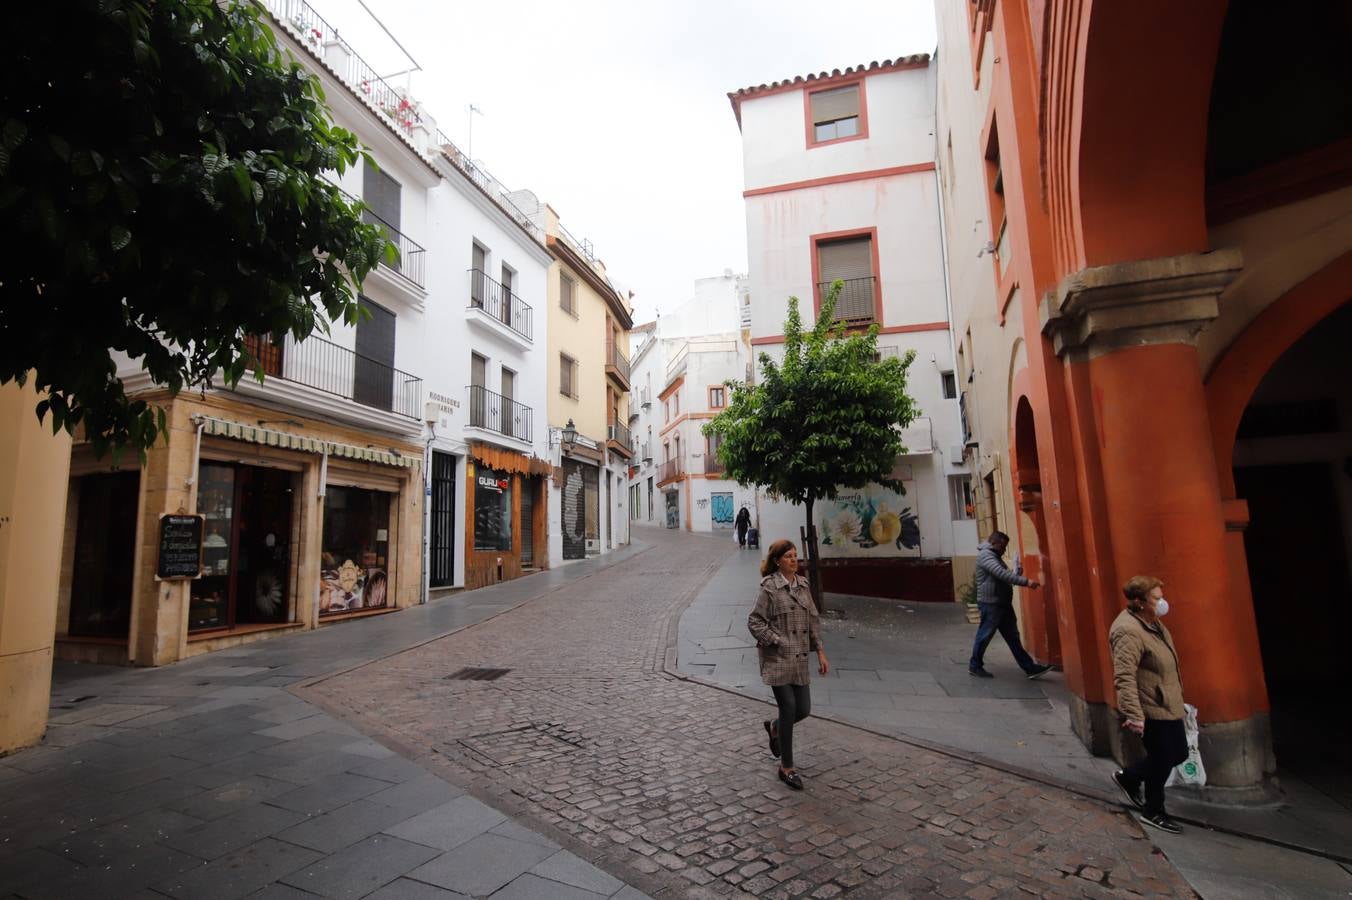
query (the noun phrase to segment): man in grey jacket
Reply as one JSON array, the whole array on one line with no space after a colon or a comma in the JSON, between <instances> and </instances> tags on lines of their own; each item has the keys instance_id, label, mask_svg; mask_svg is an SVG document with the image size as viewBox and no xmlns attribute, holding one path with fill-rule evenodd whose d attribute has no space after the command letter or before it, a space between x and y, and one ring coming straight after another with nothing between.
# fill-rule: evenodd
<instances>
[{"instance_id":1,"label":"man in grey jacket","mask_svg":"<svg viewBox=\"0 0 1352 900\"><path fill-rule=\"evenodd\" d=\"M1015 572L1007 568L1002 558L1010 540L1006 534L996 531L978 549L976 576L977 600L980 612L980 621L969 663L969 675L981 678L994 677L984 668L983 659L986 648L997 632L1003 637L1016 661L1029 679L1035 679L1046 673L1052 667L1036 663L1022 646L1013 605L1013 585L1038 589L1041 583L1023 577L1021 566Z\"/></svg>"}]
</instances>

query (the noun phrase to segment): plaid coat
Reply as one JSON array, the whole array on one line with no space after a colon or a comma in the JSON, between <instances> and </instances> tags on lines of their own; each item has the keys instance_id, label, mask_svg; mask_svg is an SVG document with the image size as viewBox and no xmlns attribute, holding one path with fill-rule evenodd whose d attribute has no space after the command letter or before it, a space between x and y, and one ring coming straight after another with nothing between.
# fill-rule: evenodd
<instances>
[{"instance_id":1,"label":"plaid coat","mask_svg":"<svg viewBox=\"0 0 1352 900\"><path fill-rule=\"evenodd\" d=\"M762 579L759 595L755 607L748 617L748 629L757 642L760 670L763 682L771 686L790 684L805 685L809 683L809 653L821 648L820 620L812 600L808 582L797 575L792 584L779 572Z\"/></svg>"}]
</instances>

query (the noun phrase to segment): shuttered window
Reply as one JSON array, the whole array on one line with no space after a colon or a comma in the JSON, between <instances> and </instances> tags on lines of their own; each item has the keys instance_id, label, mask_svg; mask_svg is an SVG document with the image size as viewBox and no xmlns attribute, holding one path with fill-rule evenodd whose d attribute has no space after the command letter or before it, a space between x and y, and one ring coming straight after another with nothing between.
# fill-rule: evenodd
<instances>
[{"instance_id":1,"label":"shuttered window","mask_svg":"<svg viewBox=\"0 0 1352 900\"><path fill-rule=\"evenodd\" d=\"M573 398L577 397L577 383L576 362L566 355L560 354L560 393Z\"/></svg>"},{"instance_id":2,"label":"shuttered window","mask_svg":"<svg viewBox=\"0 0 1352 900\"><path fill-rule=\"evenodd\" d=\"M809 96L814 142L821 142L855 136L860 133L860 85L852 84L843 87L813 92Z\"/></svg>"},{"instance_id":3,"label":"shuttered window","mask_svg":"<svg viewBox=\"0 0 1352 900\"><path fill-rule=\"evenodd\" d=\"M820 280L818 287L820 298L824 301L833 282L840 279L843 283L835 309L835 319L853 322L873 321L875 314L876 275L873 271L872 239L868 236L820 243L817 247Z\"/></svg>"},{"instance_id":4,"label":"shuttered window","mask_svg":"<svg viewBox=\"0 0 1352 900\"><path fill-rule=\"evenodd\" d=\"M387 173L376 168L369 161L365 164L363 184L363 200L369 208L366 214L367 222L371 221L372 214L395 231L400 231L401 209L401 184Z\"/></svg>"},{"instance_id":5,"label":"shuttered window","mask_svg":"<svg viewBox=\"0 0 1352 900\"><path fill-rule=\"evenodd\" d=\"M571 315L576 316L575 293L575 284L572 278L566 275L561 274L560 295L560 305L563 310Z\"/></svg>"}]
</instances>

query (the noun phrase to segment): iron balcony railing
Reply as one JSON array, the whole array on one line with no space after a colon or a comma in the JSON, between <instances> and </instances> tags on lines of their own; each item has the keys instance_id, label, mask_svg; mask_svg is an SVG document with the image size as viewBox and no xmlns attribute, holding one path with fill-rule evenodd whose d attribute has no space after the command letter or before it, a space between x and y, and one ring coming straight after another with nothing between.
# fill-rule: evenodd
<instances>
[{"instance_id":1,"label":"iron balcony railing","mask_svg":"<svg viewBox=\"0 0 1352 900\"><path fill-rule=\"evenodd\" d=\"M391 264L382 257L381 263L420 287L425 287L425 248L410 238L393 225L372 211L363 200L330 181L351 203L360 204L363 221L380 226L390 241L394 243L398 252L398 258Z\"/></svg>"},{"instance_id":2,"label":"iron balcony railing","mask_svg":"<svg viewBox=\"0 0 1352 900\"><path fill-rule=\"evenodd\" d=\"M265 337L246 338L246 346L267 378L277 378L417 420L422 416L421 379L379 361L317 337L310 337L297 344L288 339L283 346L274 345Z\"/></svg>"},{"instance_id":3,"label":"iron balcony railing","mask_svg":"<svg viewBox=\"0 0 1352 900\"><path fill-rule=\"evenodd\" d=\"M470 269L470 306L479 309L528 339L533 341L533 308L508 288L494 280L478 269Z\"/></svg>"},{"instance_id":4,"label":"iron balcony railing","mask_svg":"<svg viewBox=\"0 0 1352 900\"><path fill-rule=\"evenodd\" d=\"M476 384L468 387L469 397L469 425L482 428L526 442L532 441L532 408Z\"/></svg>"},{"instance_id":5,"label":"iron balcony railing","mask_svg":"<svg viewBox=\"0 0 1352 900\"><path fill-rule=\"evenodd\" d=\"M411 135L415 129L423 125L422 117L404 93L393 87L357 54L350 44L340 37L337 30L321 16L304 0L261 0L263 6L291 30L344 81L355 91L364 97L398 129Z\"/></svg>"},{"instance_id":6,"label":"iron balcony railing","mask_svg":"<svg viewBox=\"0 0 1352 900\"><path fill-rule=\"evenodd\" d=\"M632 439L630 431L627 427L617 422L608 425L608 439L619 444L628 452L632 452Z\"/></svg>"},{"instance_id":7,"label":"iron balcony railing","mask_svg":"<svg viewBox=\"0 0 1352 900\"><path fill-rule=\"evenodd\" d=\"M640 455L642 460L647 463L652 461L652 454L651 445L649 442L645 442L642 446Z\"/></svg>"},{"instance_id":8,"label":"iron balcony railing","mask_svg":"<svg viewBox=\"0 0 1352 900\"><path fill-rule=\"evenodd\" d=\"M970 426L967 408L967 399L968 393L965 391L960 394L959 401L959 405L960 423L963 436L963 441L965 445L970 445L972 441L972 434Z\"/></svg>"},{"instance_id":9,"label":"iron balcony railing","mask_svg":"<svg viewBox=\"0 0 1352 900\"><path fill-rule=\"evenodd\" d=\"M726 467L719 461L715 450L706 451L704 458L704 468L705 474L722 474L726 472Z\"/></svg>"},{"instance_id":10,"label":"iron balcony railing","mask_svg":"<svg viewBox=\"0 0 1352 900\"><path fill-rule=\"evenodd\" d=\"M606 341L606 362L607 366L613 367L626 385L630 383L630 364L628 359L613 341Z\"/></svg>"},{"instance_id":11,"label":"iron balcony railing","mask_svg":"<svg viewBox=\"0 0 1352 900\"><path fill-rule=\"evenodd\" d=\"M873 275L842 280L842 288L837 298L834 314L834 321L863 324L876 321L876 279ZM817 287L819 302L824 303L833 282L818 282Z\"/></svg>"},{"instance_id":12,"label":"iron balcony railing","mask_svg":"<svg viewBox=\"0 0 1352 900\"><path fill-rule=\"evenodd\" d=\"M684 474L684 468L680 457L666 461L659 466L657 479L659 484L679 478Z\"/></svg>"}]
</instances>

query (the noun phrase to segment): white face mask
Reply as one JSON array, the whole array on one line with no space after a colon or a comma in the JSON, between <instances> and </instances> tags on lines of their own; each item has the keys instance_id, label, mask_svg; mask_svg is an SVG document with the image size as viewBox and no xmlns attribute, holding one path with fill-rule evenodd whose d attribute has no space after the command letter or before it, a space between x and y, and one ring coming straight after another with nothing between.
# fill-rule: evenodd
<instances>
[{"instance_id":1,"label":"white face mask","mask_svg":"<svg viewBox=\"0 0 1352 900\"><path fill-rule=\"evenodd\" d=\"M1167 615L1169 608L1168 602L1162 596L1155 601L1155 614L1160 617Z\"/></svg>"}]
</instances>

